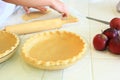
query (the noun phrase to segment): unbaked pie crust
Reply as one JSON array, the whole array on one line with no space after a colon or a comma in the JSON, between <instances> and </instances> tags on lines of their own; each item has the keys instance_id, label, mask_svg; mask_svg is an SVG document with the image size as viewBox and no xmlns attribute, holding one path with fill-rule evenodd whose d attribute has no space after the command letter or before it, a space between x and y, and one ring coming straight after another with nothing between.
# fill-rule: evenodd
<instances>
[{"instance_id":1,"label":"unbaked pie crust","mask_svg":"<svg viewBox=\"0 0 120 80\"><path fill-rule=\"evenodd\" d=\"M15 50L19 43L19 39L15 34L8 32L0 30L0 62L2 62L6 60L11 56L12 56L14 50Z\"/></svg>"},{"instance_id":2,"label":"unbaked pie crust","mask_svg":"<svg viewBox=\"0 0 120 80\"><path fill-rule=\"evenodd\" d=\"M43 32L39 34L37 34L34 36L33 36L27 40L24 44L22 48L22 54L21 54L24 60L29 64L35 67L42 69L52 70L63 69L69 66L79 60L85 52L84 52L86 47L85 46L86 44L84 40L79 36L71 32L63 31L54 31L50 32Z\"/></svg>"}]
</instances>

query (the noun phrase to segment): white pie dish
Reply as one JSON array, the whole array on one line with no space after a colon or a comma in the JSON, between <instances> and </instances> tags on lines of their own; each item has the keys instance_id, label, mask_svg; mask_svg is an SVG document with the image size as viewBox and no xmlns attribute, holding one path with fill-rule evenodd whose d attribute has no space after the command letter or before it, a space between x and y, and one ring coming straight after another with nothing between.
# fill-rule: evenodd
<instances>
[{"instance_id":1,"label":"white pie dish","mask_svg":"<svg viewBox=\"0 0 120 80\"><path fill-rule=\"evenodd\" d=\"M14 53L19 44L19 39L17 35L16 34L4 31L0 31L0 63L5 61L11 57Z\"/></svg>"}]
</instances>

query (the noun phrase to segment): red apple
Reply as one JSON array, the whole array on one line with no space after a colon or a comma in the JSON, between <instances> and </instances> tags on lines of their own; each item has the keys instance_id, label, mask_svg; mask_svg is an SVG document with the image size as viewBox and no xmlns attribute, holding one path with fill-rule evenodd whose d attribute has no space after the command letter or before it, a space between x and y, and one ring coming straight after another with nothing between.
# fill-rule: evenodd
<instances>
[{"instance_id":1,"label":"red apple","mask_svg":"<svg viewBox=\"0 0 120 80\"><path fill-rule=\"evenodd\" d=\"M115 37L118 36L118 31L114 28L109 28L105 30L104 29L103 34L104 34L110 39Z\"/></svg>"},{"instance_id":2,"label":"red apple","mask_svg":"<svg viewBox=\"0 0 120 80\"><path fill-rule=\"evenodd\" d=\"M100 50L101 51L106 49L108 39L106 35L102 34L98 34L94 37L93 41L93 45L96 50Z\"/></svg>"},{"instance_id":3,"label":"red apple","mask_svg":"<svg viewBox=\"0 0 120 80\"><path fill-rule=\"evenodd\" d=\"M110 51L114 54L116 54L120 55L120 36L116 37L115 37L110 40L108 44L108 47L109 51Z\"/></svg>"},{"instance_id":4,"label":"red apple","mask_svg":"<svg viewBox=\"0 0 120 80\"><path fill-rule=\"evenodd\" d=\"M120 18L113 18L110 22L110 27L113 28L120 30Z\"/></svg>"}]
</instances>

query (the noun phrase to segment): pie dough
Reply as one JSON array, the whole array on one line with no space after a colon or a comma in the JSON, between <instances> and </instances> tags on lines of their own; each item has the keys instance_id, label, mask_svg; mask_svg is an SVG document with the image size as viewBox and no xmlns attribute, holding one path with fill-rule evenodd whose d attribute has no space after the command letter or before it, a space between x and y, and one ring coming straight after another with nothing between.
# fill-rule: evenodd
<instances>
[{"instance_id":1,"label":"pie dough","mask_svg":"<svg viewBox=\"0 0 120 80\"><path fill-rule=\"evenodd\" d=\"M69 66L79 60L84 53L85 49L85 43L83 39L79 36L73 33L64 31L54 31L52 32L44 32L36 35L28 39L25 43L22 48L22 56L25 61L29 64L35 67L42 69L54 70L59 69L63 69Z\"/></svg>"},{"instance_id":2,"label":"pie dough","mask_svg":"<svg viewBox=\"0 0 120 80\"><path fill-rule=\"evenodd\" d=\"M13 54L11 53L15 50L19 43L19 39L15 34L8 32L4 31L0 31L0 62L4 61L3 60L1 61L2 58L7 57L8 57L9 54Z\"/></svg>"},{"instance_id":3,"label":"pie dough","mask_svg":"<svg viewBox=\"0 0 120 80\"><path fill-rule=\"evenodd\" d=\"M22 16L23 20L27 20L25 21L33 19L38 18L49 13L51 11L49 10L45 11L47 12L42 13L39 11L32 12L28 14L25 14Z\"/></svg>"}]
</instances>

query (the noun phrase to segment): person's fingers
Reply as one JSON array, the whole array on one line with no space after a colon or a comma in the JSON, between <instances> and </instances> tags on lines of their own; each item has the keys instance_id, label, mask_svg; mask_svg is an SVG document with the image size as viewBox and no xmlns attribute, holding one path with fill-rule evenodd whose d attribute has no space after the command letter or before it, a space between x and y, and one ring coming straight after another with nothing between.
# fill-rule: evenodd
<instances>
[{"instance_id":1,"label":"person's fingers","mask_svg":"<svg viewBox=\"0 0 120 80\"><path fill-rule=\"evenodd\" d=\"M65 17L66 17L70 14L63 13L62 16Z\"/></svg>"},{"instance_id":2,"label":"person's fingers","mask_svg":"<svg viewBox=\"0 0 120 80\"><path fill-rule=\"evenodd\" d=\"M47 11L47 10L48 9L43 6L38 6L40 7L35 7L43 13Z\"/></svg>"},{"instance_id":3,"label":"person's fingers","mask_svg":"<svg viewBox=\"0 0 120 80\"><path fill-rule=\"evenodd\" d=\"M61 13L63 17L67 17L69 14L67 6L62 2L59 0L55 0L52 6L49 6L52 8L56 10L60 13Z\"/></svg>"},{"instance_id":4,"label":"person's fingers","mask_svg":"<svg viewBox=\"0 0 120 80\"><path fill-rule=\"evenodd\" d=\"M29 7L24 7L26 6L23 7L27 14L31 13L30 12Z\"/></svg>"},{"instance_id":5,"label":"person's fingers","mask_svg":"<svg viewBox=\"0 0 120 80\"><path fill-rule=\"evenodd\" d=\"M67 17L69 14L68 8L64 6L64 7L61 12L62 12L62 15L63 17Z\"/></svg>"}]
</instances>

